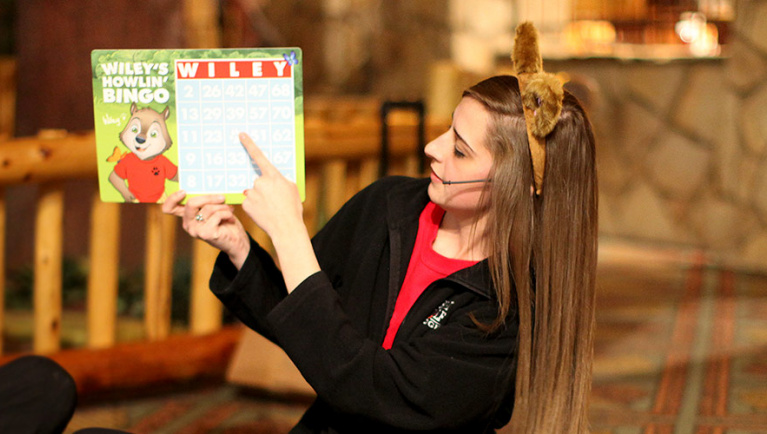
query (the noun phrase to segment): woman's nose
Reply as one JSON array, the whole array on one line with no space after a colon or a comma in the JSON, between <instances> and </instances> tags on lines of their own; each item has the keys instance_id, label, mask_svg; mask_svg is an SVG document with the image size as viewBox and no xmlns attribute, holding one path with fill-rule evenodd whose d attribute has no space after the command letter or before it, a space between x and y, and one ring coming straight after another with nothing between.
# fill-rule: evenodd
<instances>
[{"instance_id":1,"label":"woman's nose","mask_svg":"<svg viewBox=\"0 0 767 434\"><path fill-rule=\"evenodd\" d=\"M424 150L425 154L428 158L433 159L438 161L442 159L444 145L447 141L447 138L450 131L447 131L427 144Z\"/></svg>"}]
</instances>

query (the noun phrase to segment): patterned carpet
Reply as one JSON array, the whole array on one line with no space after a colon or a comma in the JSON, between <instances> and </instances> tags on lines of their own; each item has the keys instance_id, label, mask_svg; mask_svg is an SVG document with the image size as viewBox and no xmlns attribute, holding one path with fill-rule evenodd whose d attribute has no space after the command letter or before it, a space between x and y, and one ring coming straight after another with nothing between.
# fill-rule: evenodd
<instances>
[{"instance_id":1,"label":"patterned carpet","mask_svg":"<svg viewBox=\"0 0 767 434\"><path fill-rule=\"evenodd\" d=\"M592 430L595 434L732 434L767 433L767 276L735 272L713 266L699 252L661 251L604 243L601 247L598 286L598 323L591 418ZM138 433L285 433L298 419L308 403L306 397L258 396L225 384L191 387L183 391L147 393L131 398L86 401L78 409L67 431L96 426L116 428Z\"/></svg>"},{"instance_id":2,"label":"patterned carpet","mask_svg":"<svg viewBox=\"0 0 767 434\"><path fill-rule=\"evenodd\" d=\"M629 251L618 247L611 250L600 264L599 280L598 323L591 420L594 433L640 433L649 434L682 433L709 434L767 432L767 276L739 273L710 266L702 255L695 253Z\"/></svg>"},{"instance_id":3,"label":"patterned carpet","mask_svg":"<svg viewBox=\"0 0 767 434\"><path fill-rule=\"evenodd\" d=\"M207 433L227 434L252 433L287 433L298 420L310 402L307 397L275 397L244 390L226 384L192 387L188 390L150 394L128 399L116 399L105 402L90 402L79 407L65 432L69 433L81 428L102 427L124 430L137 434L146 433L200 434Z\"/></svg>"}]
</instances>

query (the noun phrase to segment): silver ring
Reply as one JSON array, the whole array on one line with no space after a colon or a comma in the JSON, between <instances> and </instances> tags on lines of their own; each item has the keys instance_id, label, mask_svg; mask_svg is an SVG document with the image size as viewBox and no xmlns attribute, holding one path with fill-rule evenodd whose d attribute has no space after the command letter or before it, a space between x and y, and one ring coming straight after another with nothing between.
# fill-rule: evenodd
<instances>
[{"instance_id":1,"label":"silver ring","mask_svg":"<svg viewBox=\"0 0 767 434\"><path fill-rule=\"evenodd\" d=\"M204 216L203 218L202 214L198 214L195 216L195 220L199 222L203 222L204 220Z\"/></svg>"}]
</instances>

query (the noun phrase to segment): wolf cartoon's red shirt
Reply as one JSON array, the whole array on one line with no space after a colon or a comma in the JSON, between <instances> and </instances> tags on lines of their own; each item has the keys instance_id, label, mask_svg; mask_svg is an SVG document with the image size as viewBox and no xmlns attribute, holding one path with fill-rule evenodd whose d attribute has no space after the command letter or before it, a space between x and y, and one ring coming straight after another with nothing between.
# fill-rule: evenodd
<instances>
[{"instance_id":1,"label":"wolf cartoon's red shirt","mask_svg":"<svg viewBox=\"0 0 767 434\"><path fill-rule=\"evenodd\" d=\"M139 202L157 202L163 195L165 188L165 179L170 179L177 175L178 167L174 164L163 155L159 155L150 160L142 160L133 153L130 153L120 160L114 168L114 172L120 177L128 181L128 189L136 198Z\"/></svg>"}]
</instances>

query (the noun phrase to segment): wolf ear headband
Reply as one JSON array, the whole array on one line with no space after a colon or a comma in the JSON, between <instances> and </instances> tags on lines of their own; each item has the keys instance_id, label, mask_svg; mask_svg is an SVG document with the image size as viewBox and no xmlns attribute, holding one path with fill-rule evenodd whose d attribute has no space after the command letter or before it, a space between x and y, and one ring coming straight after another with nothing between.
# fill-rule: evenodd
<instances>
[{"instance_id":1,"label":"wolf ear headband","mask_svg":"<svg viewBox=\"0 0 767 434\"><path fill-rule=\"evenodd\" d=\"M546 156L546 137L555 127L561 113L564 92L562 84L554 74L543 72L542 61L538 46L538 36L537 31L531 22L524 22L517 25L513 51L511 56L520 89L533 168L536 195L541 195Z\"/></svg>"}]
</instances>

